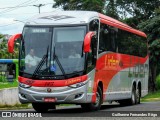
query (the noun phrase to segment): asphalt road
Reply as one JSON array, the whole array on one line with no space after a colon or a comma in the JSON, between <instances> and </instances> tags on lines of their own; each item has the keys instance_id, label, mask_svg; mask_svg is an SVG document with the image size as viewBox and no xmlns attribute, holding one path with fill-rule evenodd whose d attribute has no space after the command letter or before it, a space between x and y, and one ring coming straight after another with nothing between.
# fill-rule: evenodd
<instances>
[{"instance_id":1,"label":"asphalt road","mask_svg":"<svg viewBox=\"0 0 160 120\"><path fill-rule=\"evenodd\" d=\"M117 103L110 104L106 104L102 105L101 109L99 111L91 112L86 112L82 111L81 107L79 106L75 106L59 107L55 110L51 110L47 113L43 113L42 116L43 117L78 117L120 117L125 116L123 117L128 117L127 115L129 114L129 118L131 116L138 117L136 116L145 117L149 116L152 117L157 117L157 115L160 119L160 102L145 102L140 104L131 106L121 106ZM36 112L32 109L22 109L20 110L6 110L8 111L22 113L34 113Z\"/></svg>"}]
</instances>

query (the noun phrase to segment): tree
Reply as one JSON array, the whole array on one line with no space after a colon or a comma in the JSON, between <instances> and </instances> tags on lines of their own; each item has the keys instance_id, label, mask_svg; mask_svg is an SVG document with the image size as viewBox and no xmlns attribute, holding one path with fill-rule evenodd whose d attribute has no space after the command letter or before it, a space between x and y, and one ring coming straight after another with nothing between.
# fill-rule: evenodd
<instances>
[{"instance_id":1,"label":"tree","mask_svg":"<svg viewBox=\"0 0 160 120\"><path fill-rule=\"evenodd\" d=\"M110 1L107 7L106 8L104 15L105 14L108 16L112 17L116 19L119 19L119 16L117 11L116 4L115 0L110 0Z\"/></svg>"},{"instance_id":2,"label":"tree","mask_svg":"<svg viewBox=\"0 0 160 120\"><path fill-rule=\"evenodd\" d=\"M121 12L126 12L122 14L126 14L128 13L132 16L139 16L138 18L148 19L148 18L153 17L153 14L155 14L154 10L158 8L159 8L160 4L160 1L158 0L117 0L116 3L117 3L117 7L121 8L118 10Z\"/></svg>"},{"instance_id":3,"label":"tree","mask_svg":"<svg viewBox=\"0 0 160 120\"><path fill-rule=\"evenodd\" d=\"M105 0L54 0L55 2L56 3L52 6L55 8L60 7L65 10L84 10L93 11L102 12L103 8L104 8L104 4Z\"/></svg>"},{"instance_id":4,"label":"tree","mask_svg":"<svg viewBox=\"0 0 160 120\"><path fill-rule=\"evenodd\" d=\"M135 27L140 23L145 21L155 16L155 10L159 8L160 4L160 1L158 0L117 0L116 3L117 7L116 5L119 15L120 13L123 19L130 17L129 21L131 21L128 23L132 23L130 25Z\"/></svg>"},{"instance_id":5,"label":"tree","mask_svg":"<svg viewBox=\"0 0 160 120\"><path fill-rule=\"evenodd\" d=\"M156 15L158 16L153 17L153 18L146 21L140 24L139 25L138 27L142 29L146 34L147 32L148 38L149 49L150 55L150 77L149 82L151 91L155 91L156 90L155 83L157 71L157 68L159 64L158 65L160 58L160 12L157 12L160 11L160 9L158 10L157 9Z\"/></svg>"},{"instance_id":6,"label":"tree","mask_svg":"<svg viewBox=\"0 0 160 120\"><path fill-rule=\"evenodd\" d=\"M15 50L13 51L16 51L12 54L11 55L8 51L7 41L4 37L4 36L0 34L0 38L2 41L0 44L0 59L17 59L18 57L18 47L19 47L15 42ZM18 42L18 41L17 40L17 42Z\"/></svg>"}]
</instances>

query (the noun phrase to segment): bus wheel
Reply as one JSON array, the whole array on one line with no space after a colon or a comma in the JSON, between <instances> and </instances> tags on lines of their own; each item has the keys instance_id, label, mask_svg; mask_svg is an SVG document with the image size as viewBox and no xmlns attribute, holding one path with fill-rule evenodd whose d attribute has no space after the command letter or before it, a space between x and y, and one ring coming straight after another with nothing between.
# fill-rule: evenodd
<instances>
[{"instance_id":1,"label":"bus wheel","mask_svg":"<svg viewBox=\"0 0 160 120\"><path fill-rule=\"evenodd\" d=\"M132 88L131 98L129 99L121 100L117 101L119 102L121 106L125 106L132 105L136 104L136 91L134 85Z\"/></svg>"},{"instance_id":2,"label":"bus wheel","mask_svg":"<svg viewBox=\"0 0 160 120\"><path fill-rule=\"evenodd\" d=\"M140 89L141 88L137 87L136 92L136 104L140 104Z\"/></svg>"},{"instance_id":3,"label":"bus wheel","mask_svg":"<svg viewBox=\"0 0 160 120\"><path fill-rule=\"evenodd\" d=\"M134 86L132 88L131 98L129 104L132 105L136 104L136 90Z\"/></svg>"},{"instance_id":4,"label":"bus wheel","mask_svg":"<svg viewBox=\"0 0 160 120\"><path fill-rule=\"evenodd\" d=\"M96 102L94 103L82 104L81 106L83 110L88 111L95 111L100 109L102 101L102 91L100 87L98 85L98 88L96 94Z\"/></svg>"},{"instance_id":5,"label":"bus wheel","mask_svg":"<svg viewBox=\"0 0 160 120\"><path fill-rule=\"evenodd\" d=\"M49 109L56 109L55 104L51 103L32 103L32 105L35 111L38 112L43 113L48 112Z\"/></svg>"}]
</instances>

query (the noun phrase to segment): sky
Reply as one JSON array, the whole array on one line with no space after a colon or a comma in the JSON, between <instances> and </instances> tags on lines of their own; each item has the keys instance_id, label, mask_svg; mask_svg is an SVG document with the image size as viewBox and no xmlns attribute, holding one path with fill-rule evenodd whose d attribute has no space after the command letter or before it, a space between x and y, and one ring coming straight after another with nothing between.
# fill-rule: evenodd
<instances>
[{"instance_id":1,"label":"sky","mask_svg":"<svg viewBox=\"0 0 160 120\"><path fill-rule=\"evenodd\" d=\"M27 19L31 18L35 15L39 14L38 8L33 6L34 5L45 4L45 6L41 7L41 14L46 12L50 12L59 10L61 9L56 9L52 8L53 4L54 4L54 0L0 0L0 34L7 34L12 35L17 33L21 33L24 25L24 23L22 23L27 21ZM5 8L8 7L14 7L18 5L21 6L31 5L32 6L23 7L9 8Z\"/></svg>"}]
</instances>

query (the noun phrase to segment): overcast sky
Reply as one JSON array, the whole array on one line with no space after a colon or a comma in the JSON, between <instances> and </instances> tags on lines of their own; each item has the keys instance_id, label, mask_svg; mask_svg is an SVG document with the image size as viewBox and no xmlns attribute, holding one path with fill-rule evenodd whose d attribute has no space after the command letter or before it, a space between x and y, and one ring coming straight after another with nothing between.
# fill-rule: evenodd
<instances>
[{"instance_id":1,"label":"overcast sky","mask_svg":"<svg viewBox=\"0 0 160 120\"><path fill-rule=\"evenodd\" d=\"M49 3L54 3L53 0L0 0L0 33L3 34L9 34L11 35L17 33L21 33L24 23L16 21L15 20L25 21L33 16L40 13L38 13L38 8L33 6L24 7L8 8L5 7L14 7L18 5L22 6L31 5L46 4L45 6L41 7L41 13L45 12L49 12L57 10L57 9L52 8L52 5L54 5Z\"/></svg>"}]
</instances>

